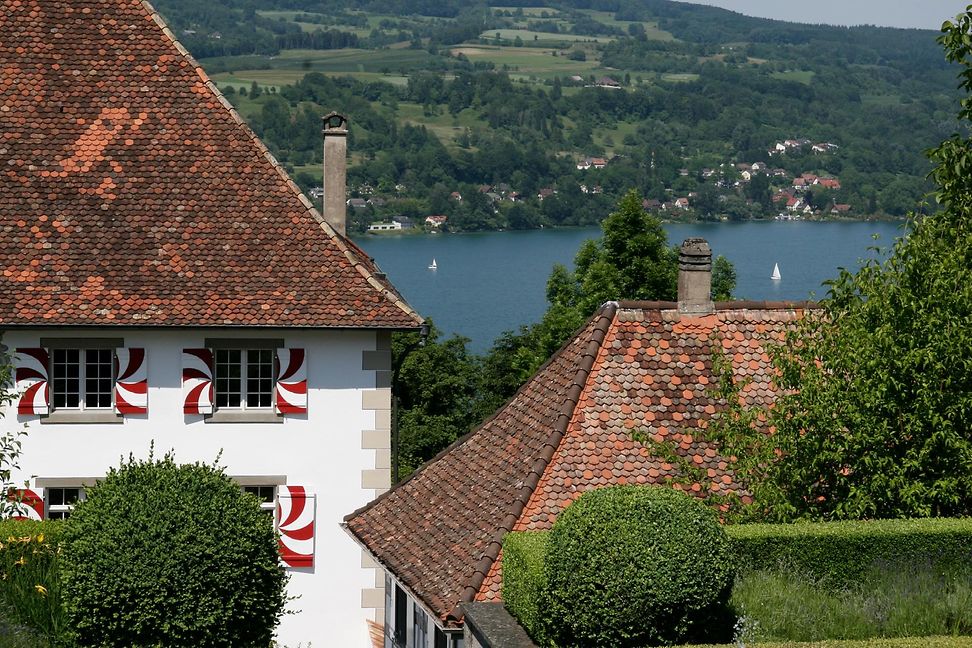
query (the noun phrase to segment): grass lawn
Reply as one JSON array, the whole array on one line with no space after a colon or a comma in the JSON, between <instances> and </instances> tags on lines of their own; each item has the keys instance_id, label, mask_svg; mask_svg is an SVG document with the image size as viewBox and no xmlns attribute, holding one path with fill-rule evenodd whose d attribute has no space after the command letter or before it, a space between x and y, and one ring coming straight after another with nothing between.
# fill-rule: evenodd
<instances>
[{"instance_id":1,"label":"grass lawn","mask_svg":"<svg viewBox=\"0 0 972 648\"><path fill-rule=\"evenodd\" d=\"M503 47L479 45L464 45L452 48L453 55L461 53L473 61L491 61L498 67L505 65L515 69L521 75L527 76L532 75L542 78L551 78L555 76L581 75L585 77L598 66L597 60L575 61L563 56L553 56L549 50L521 47Z\"/></svg>"},{"instance_id":2,"label":"grass lawn","mask_svg":"<svg viewBox=\"0 0 972 648\"><path fill-rule=\"evenodd\" d=\"M699 80L699 74L690 73L668 73L660 75L663 81L676 82L691 82Z\"/></svg>"}]
</instances>

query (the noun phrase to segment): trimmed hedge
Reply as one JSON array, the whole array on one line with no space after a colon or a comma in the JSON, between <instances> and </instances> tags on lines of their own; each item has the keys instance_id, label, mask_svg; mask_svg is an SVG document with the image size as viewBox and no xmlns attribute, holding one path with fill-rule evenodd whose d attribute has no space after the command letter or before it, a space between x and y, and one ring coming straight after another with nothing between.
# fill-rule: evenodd
<instances>
[{"instance_id":1,"label":"trimmed hedge","mask_svg":"<svg viewBox=\"0 0 972 648\"><path fill-rule=\"evenodd\" d=\"M732 541L740 571L785 569L793 570L835 587L864 582L873 568L900 565L928 564L936 568L945 569L968 564L972 559L972 519L938 519L889 520L858 522L735 525L725 527Z\"/></svg>"},{"instance_id":2,"label":"trimmed hedge","mask_svg":"<svg viewBox=\"0 0 972 648\"><path fill-rule=\"evenodd\" d=\"M4 576L0 581L0 614L3 618L1 632L12 632L20 638L10 645L33 645L32 636L44 637L44 642L53 646L61 644L66 638L67 622L62 603L58 552L63 525L62 521L1 520L0 525L0 572ZM4 641L13 639L4 634L0 638Z\"/></svg>"},{"instance_id":3,"label":"trimmed hedge","mask_svg":"<svg viewBox=\"0 0 972 648\"><path fill-rule=\"evenodd\" d=\"M516 532L508 533L503 541L502 560L503 577L502 582L502 596L505 606L527 631L530 636L535 638L540 636L538 602L544 587L544 563L546 555L549 532Z\"/></svg>"},{"instance_id":4,"label":"trimmed hedge","mask_svg":"<svg viewBox=\"0 0 972 648\"><path fill-rule=\"evenodd\" d=\"M670 488L627 485L606 487L584 493L560 514L549 536L543 591L538 602L538 621L541 638L563 648L598 646L632 648L696 640L723 641L732 637L734 617L728 605L735 573L730 543L713 510L694 498Z\"/></svg>"},{"instance_id":5,"label":"trimmed hedge","mask_svg":"<svg viewBox=\"0 0 972 648\"><path fill-rule=\"evenodd\" d=\"M787 642L781 643L775 642L747 644L752 648L969 648L972 644L972 637L910 637L908 638L878 638L866 640L838 640L815 642ZM738 648L738 644L707 644L703 645L684 646L683 648Z\"/></svg>"},{"instance_id":6,"label":"trimmed hedge","mask_svg":"<svg viewBox=\"0 0 972 648\"><path fill-rule=\"evenodd\" d=\"M87 491L86 499L78 503L64 529L61 563L65 605L75 642L79 647L124 648L135 646L205 646L209 648L268 648L286 601L286 574L279 562L277 541L271 517L262 512L256 497L245 493L217 467L198 463L177 465L170 453L162 459L128 460Z\"/></svg>"}]
</instances>

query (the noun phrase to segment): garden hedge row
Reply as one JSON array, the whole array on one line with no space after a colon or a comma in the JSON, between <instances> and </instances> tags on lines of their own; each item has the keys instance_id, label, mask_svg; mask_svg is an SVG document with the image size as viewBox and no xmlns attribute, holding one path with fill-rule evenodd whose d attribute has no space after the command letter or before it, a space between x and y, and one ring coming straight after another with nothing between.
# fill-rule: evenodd
<instances>
[{"instance_id":1,"label":"garden hedge row","mask_svg":"<svg viewBox=\"0 0 972 648\"><path fill-rule=\"evenodd\" d=\"M917 519L855 522L731 525L726 527L740 571L788 569L796 570L812 578L838 586L865 580L872 567L923 564L946 570L972 562L972 519ZM508 534L504 543L503 558L503 598L506 606L532 636L536 636L538 595L543 587L543 570L548 532L518 532ZM966 637L961 645L970 646L972 641Z\"/></svg>"},{"instance_id":2,"label":"garden hedge row","mask_svg":"<svg viewBox=\"0 0 972 648\"><path fill-rule=\"evenodd\" d=\"M506 607L533 638L539 636L538 602L544 585L543 570L549 532L541 531L538 532L514 532L507 534L503 544L502 565L503 570L502 595Z\"/></svg>"},{"instance_id":3,"label":"garden hedge row","mask_svg":"<svg viewBox=\"0 0 972 648\"><path fill-rule=\"evenodd\" d=\"M939 519L928 519L817 523L732 525L726 528L733 543L740 571L785 569L794 570L818 580L838 586L865 581L869 571L876 567L923 564L946 570L952 567L967 565L972 559L972 519Z\"/></svg>"},{"instance_id":4,"label":"garden hedge row","mask_svg":"<svg viewBox=\"0 0 972 648\"><path fill-rule=\"evenodd\" d=\"M879 638L864 640L832 640L816 642L756 643L747 645L753 648L968 648L972 643L970 637L959 636L957 637L920 637L898 638ZM721 644L717 645L705 645L685 646L682 648L738 648L738 644Z\"/></svg>"}]
</instances>

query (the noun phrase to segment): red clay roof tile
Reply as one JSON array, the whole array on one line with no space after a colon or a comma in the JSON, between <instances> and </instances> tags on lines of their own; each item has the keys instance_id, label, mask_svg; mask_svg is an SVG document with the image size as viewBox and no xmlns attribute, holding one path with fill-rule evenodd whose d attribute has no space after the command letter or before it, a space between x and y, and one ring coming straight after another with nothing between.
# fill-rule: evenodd
<instances>
[{"instance_id":1,"label":"red clay roof tile","mask_svg":"<svg viewBox=\"0 0 972 648\"><path fill-rule=\"evenodd\" d=\"M488 422L430 462L403 484L346 518L346 528L390 571L444 620L457 622L456 605L464 600L499 600L502 575L498 546L507 530L549 529L561 510L586 490L617 483L662 484L675 477L674 485L700 497L712 492L747 494L733 476L731 461L704 440L704 427L725 405L711 389L719 380L713 369L713 354L718 350L732 360L733 375L746 381L742 396L748 404L767 407L774 401L773 370L764 345L780 338L801 317L806 304L722 303L712 315L680 315L671 303L608 304ZM637 440L640 433L657 442L670 441L675 453L706 475L707 484L685 479L680 470Z\"/></svg>"},{"instance_id":2,"label":"red clay roof tile","mask_svg":"<svg viewBox=\"0 0 972 648\"><path fill-rule=\"evenodd\" d=\"M358 248L332 231L148 5L140 0L1 0L0 5L0 181L0 325L213 325L412 328L421 321Z\"/></svg>"}]
</instances>

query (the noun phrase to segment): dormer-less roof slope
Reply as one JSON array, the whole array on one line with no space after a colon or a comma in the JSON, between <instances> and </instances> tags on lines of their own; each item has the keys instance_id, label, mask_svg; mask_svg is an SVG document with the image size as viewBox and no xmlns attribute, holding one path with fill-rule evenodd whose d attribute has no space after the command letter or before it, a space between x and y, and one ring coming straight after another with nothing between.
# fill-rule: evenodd
<instances>
[{"instance_id":1,"label":"dormer-less roof slope","mask_svg":"<svg viewBox=\"0 0 972 648\"><path fill-rule=\"evenodd\" d=\"M445 622L459 621L458 602L498 599L501 585L499 550L503 535L510 530L549 529L559 512L583 492L606 485L623 483L662 484L683 469L657 456L635 438L665 439L678 455L706 474L705 483L689 482L683 488L702 497L707 490L748 496L732 474L730 462L700 437L699 431L726 404L715 396L719 378L712 364L718 351L730 362L742 397L749 405L768 406L774 401L773 371L765 345L780 338L801 316L807 304L725 303L710 315L681 315L672 303L609 303L490 420L435 458L404 483L346 518L345 527L369 552Z\"/></svg>"},{"instance_id":2,"label":"dormer-less roof slope","mask_svg":"<svg viewBox=\"0 0 972 648\"><path fill-rule=\"evenodd\" d=\"M357 247L333 233L147 3L140 0L0 0L0 325L269 326L411 328L421 322Z\"/></svg>"}]
</instances>

